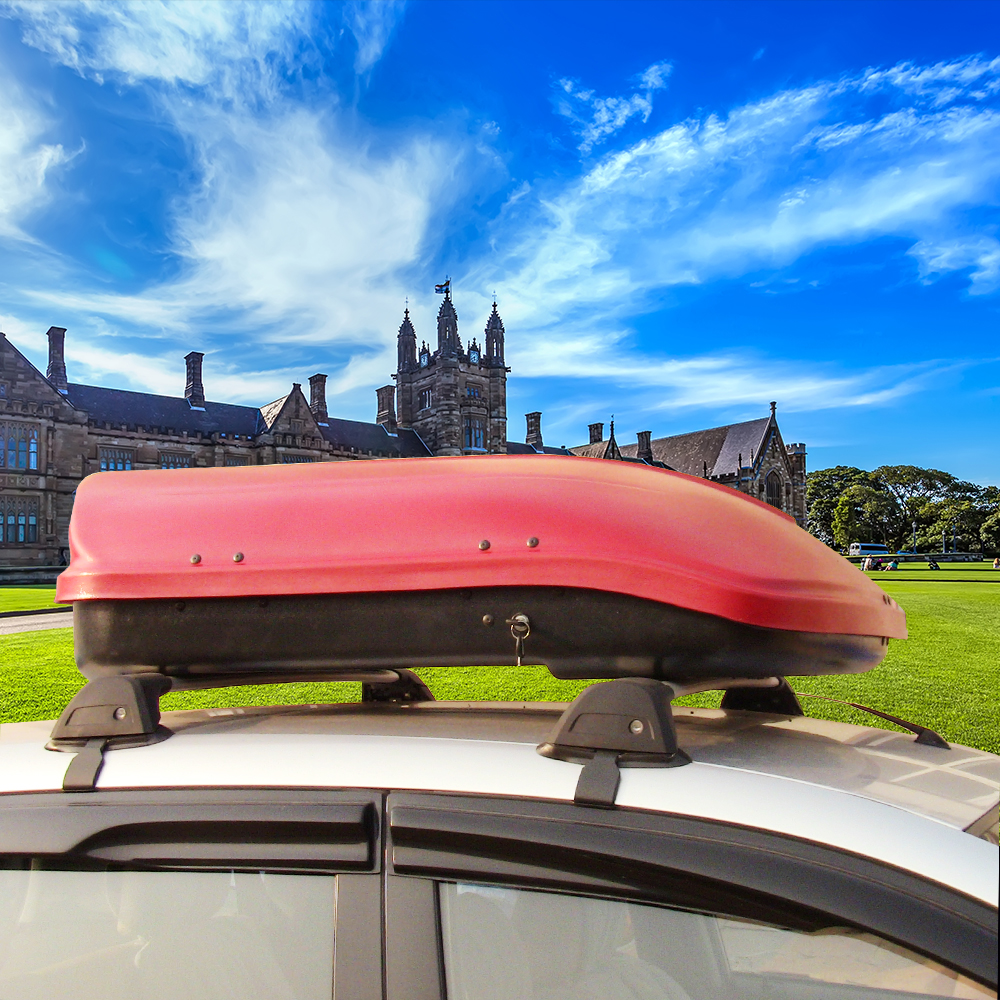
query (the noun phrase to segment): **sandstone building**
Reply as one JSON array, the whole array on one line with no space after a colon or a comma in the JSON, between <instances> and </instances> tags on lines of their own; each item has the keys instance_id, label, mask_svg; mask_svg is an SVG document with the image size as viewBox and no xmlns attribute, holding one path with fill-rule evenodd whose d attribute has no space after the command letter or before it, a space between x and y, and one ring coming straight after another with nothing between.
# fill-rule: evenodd
<instances>
[{"instance_id":1,"label":"sandstone building","mask_svg":"<svg viewBox=\"0 0 1000 1000\"><path fill-rule=\"evenodd\" d=\"M65 328L51 327L48 332L48 365L44 375L0 332L0 567L58 566L68 557L68 526L76 487L87 474L107 470L170 469L465 454L553 454L623 460L670 468L739 489L789 512L805 525L805 446L782 444L773 406L769 418L651 441L651 432L641 432L635 445L618 446L613 425L606 441L601 423L590 425L590 443L570 450L543 445L540 412L528 413L525 443L507 440L505 330L495 302L485 327L482 345L474 338L463 347L449 285L437 317L437 348L420 342L407 308L398 332L396 383L378 388L375 423L330 417L327 406L325 373L309 377L309 398L295 382L287 395L258 408L207 400L200 351L185 356L185 395L175 397L69 383L64 356Z\"/></svg>"},{"instance_id":2,"label":"sandstone building","mask_svg":"<svg viewBox=\"0 0 1000 1000\"><path fill-rule=\"evenodd\" d=\"M770 417L652 440L650 431L638 432L636 444L619 446L615 439L613 421L609 438L604 440L603 423L590 424L590 443L570 449L577 456L637 461L660 466L737 489L792 515L800 526L806 527L806 446L801 443L785 445L778 427L775 402L771 402Z\"/></svg>"}]
</instances>

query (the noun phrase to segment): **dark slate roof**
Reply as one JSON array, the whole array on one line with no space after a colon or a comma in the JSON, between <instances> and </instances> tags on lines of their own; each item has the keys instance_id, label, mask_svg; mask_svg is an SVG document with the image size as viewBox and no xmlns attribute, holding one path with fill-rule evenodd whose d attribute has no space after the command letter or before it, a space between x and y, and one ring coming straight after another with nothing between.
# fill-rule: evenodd
<instances>
[{"instance_id":1,"label":"dark slate roof","mask_svg":"<svg viewBox=\"0 0 1000 1000\"><path fill-rule=\"evenodd\" d=\"M703 476L706 464L710 476L736 475L739 456L743 457L744 465L749 465L751 456L759 453L770 422L769 417L756 420L652 440L651 445L654 459L677 471L694 476ZM620 447L623 457L636 458L637 443ZM585 446L573 450L578 454L584 453L584 449L597 446Z\"/></svg>"},{"instance_id":2,"label":"dark slate roof","mask_svg":"<svg viewBox=\"0 0 1000 1000\"><path fill-rule=\"evenodd\" d=\"M145 393L76 384L68 384L68 399L75 407L85 410L92 421L120 426L139 426L198 434L227 433L252 437L264 429L258 408L207 401L204 410L192 409L186 398L163 396Z\"/></svg>"},{"instance_id":3,"label":"dark slate roof","mask_svg":"<svg viewBox=\"0 0 1000 1000\"><path fill-rule=\"evenodd\" d=\"M572 456L572 452L562 447L557 447L543 446L539 449L525 443L508 441L507 444L507 454L512 455L516 454L520 455L525 454L548 454Z\"/></svg>"},{"instance_id":4,"label":"dark slate roof","mask_svg":"<svg viewBox=\"0 0 1000 1000\"><path fill-rule=\"evenodd\" d=\"M346 450L352 449L363 454L371 453L377 456L404 457L414 457L429 456L430 452L413 429L399 429L395 435L390 435L383 425L337 418L329 418L326 426L320 425L320 430L325 438L336 447Z\"/></svg>"}]
</instances>

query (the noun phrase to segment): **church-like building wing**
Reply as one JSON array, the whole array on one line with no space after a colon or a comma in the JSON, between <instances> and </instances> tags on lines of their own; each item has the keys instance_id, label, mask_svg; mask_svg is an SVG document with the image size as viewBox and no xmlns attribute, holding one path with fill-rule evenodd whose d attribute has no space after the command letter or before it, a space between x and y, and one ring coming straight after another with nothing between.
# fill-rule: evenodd
<instances>
[{"instance_id":1,"label":"church-like building wing","mask_svg":"<svg viewBox=\"0 0 1000 1000\"><path fill-rule=\"evenodd\" d=\"M378 387L375 423L331 417L328 412L325 373L310 376L308 400L297 382L285 396L259 407L213 402L205 396L202 352L186 355L184 396L165 396L68 382L64 353L65 328L51 327L48 332L48 366L44 375L0 332L0 568L63 565L68 557L68 527L76 487L84 477L95 472L460 455L544 454L618 460L671 469L738 489L790 513L805 527L805 445L783 445L773 404L768 418L653 440L649 431L639 432L636 444L618 445L613 424L606 440L603 422L590 425L590 443L567 450L543 444L540 411L527 413L525 442L507 440L505 330L495 301L480 343L474 338L463 346L449 283L437 317L437 347L420 341L407 307L398 331L396 383Z\"/></svg>"}]
</instances>

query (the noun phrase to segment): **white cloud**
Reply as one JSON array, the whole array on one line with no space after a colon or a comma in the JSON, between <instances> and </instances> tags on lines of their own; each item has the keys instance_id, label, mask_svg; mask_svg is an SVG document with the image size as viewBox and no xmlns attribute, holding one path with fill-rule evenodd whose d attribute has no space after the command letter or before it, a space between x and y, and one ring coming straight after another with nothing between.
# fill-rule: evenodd
<instances>
[{"instance_id":1,"label":"white cloud","mask_svg":"<svg viewBox=\"0 0 1000 1000\"><path fill-rule=\"evenodd\" d=\"M939 103L940 92L961 84L980 89L1000 78L1000 61L983 65L971 59L921 76L911 67L901 76L909 89L919 77L921 100L913 103L895 83L901 74L871 74L785 91L732 110L724 119L714 115L682 122L605 157L576 181L548 195L534 194L534 215L522 204L515 220L501 220L493 240L508 253L472 271L472 284L499 288L505 300L516 302L511 318L532 336L570 345L578 337L613 329L666 287L741 275L761 268L781 267L818 248L859 243L888 235L941 243L966 210L994 202L1000 188L1000 113L974 101ZM973 278L978 292L990 289L992 258L985 253Z\"/></svg>"},{"instance_id":2,"label":"white cloud","mask_svg":"<svg viewBox=\"0 0 1000 1000\"><path fill-rule=\"evenodd\" d=\"M212 83L215 96L233 98L240 93L239 81L250 71L259 79L270 75L269 57L290 53L290 41L305 30L311 17L311 5L299 2L273 3L231 3L218 0L185 0L181 3L152 0L106 3L101 0L55 0L7 0L4 11L22 22L24 41L80 73L101 81L110 76L130 82L147 81L202 87Z\"/></svg>"},{"instance_id":3,"label":"white cloud","mask_svg":"<svg viewBox=\"0 0 1000 1000\"><path fill-rule=\"evenodd\" d=\"M920 241L907 252L918 260L920 275L926 282L946 272L970 269L970 294L988 294L1000 288L1000 241L993 237L983 236L973 236L941 241Z\"/></svg>"},{"instance_id":4,"label":"white cloud","mask_svg":"<svg viewBox=\"0 0 1000 1000\"><path fill-rule=\"evenodd\" d=\"M272 100L281 92L285 76L300 76L304 66L320 69L321 58L312 40L319 6L307 0L262 0L258 2L232 2L228 0L75 0L2 0L0 11L22 22L24 41L74 70L102 82L106 79L210 89L212 99L237 103ZM357 74L367 74L382 55L406 9L404 0L352 0L335 8L355 45L354 63Z\"/></svg>"},{"instance_id":5,"label":"white cloud","mask_svg":"<svg viewBox=\"0 0 1000 1000\"><path fill-rule=\"evenodd\" d=\"M12 80L0 74L0 238L28 239L18 224L25 215L48 199L46 176L52 168L66 161L68 157L62 145L43 142L49 124L40 110L29 100Z\"/></svg>"},{"instance_id":6,"label":"white cloud","mask_svg":"<svg viewBox=\"0 0 1000 1000\"><path fill-rule=\"evenodd\" d=\"M652 111L652 95L654 91L665 88L672 69L670 63L660 62L651 65L637 77L641 89L628 97L598 97L593 90L580 89L577 81L566 78L559 80L555 107L559 113L573 122L581 139L579 150L585 154L617 132L633 117L640 116L645 123Z\"/></svg>"},{"instance_id":7,"label":"white cloud","mask_svg":"<svg viewBox=\"0 0 1000 1000\"><path fill-rule=\"evenodd\" d=\"M366 74L381 57L391 38L394 29L402 19L405 8L405 0L369 0L362 2L352 0L345 5L344 15L345 21L356 39L357 51L355 58L355 71L360 75Z\"/></svg>"}]
</instances>

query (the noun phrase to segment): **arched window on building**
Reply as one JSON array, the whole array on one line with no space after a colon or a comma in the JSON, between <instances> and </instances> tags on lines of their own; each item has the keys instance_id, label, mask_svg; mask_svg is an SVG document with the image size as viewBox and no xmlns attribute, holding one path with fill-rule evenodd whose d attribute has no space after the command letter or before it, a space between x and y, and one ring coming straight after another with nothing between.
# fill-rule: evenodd
<instances>
[{"instance_id":1,"label":"arched window on building","mask_svg":"<svg viewBox=\"0 0 1000 1000\"><path fill-rule=\"evenodd\" d=\"M782 483L781 478L778 472L772 470L767 475L765 480L766 496L766 502L771 505L779 509L783 508L782 499Z\"/></svg>"}]
</instances>

